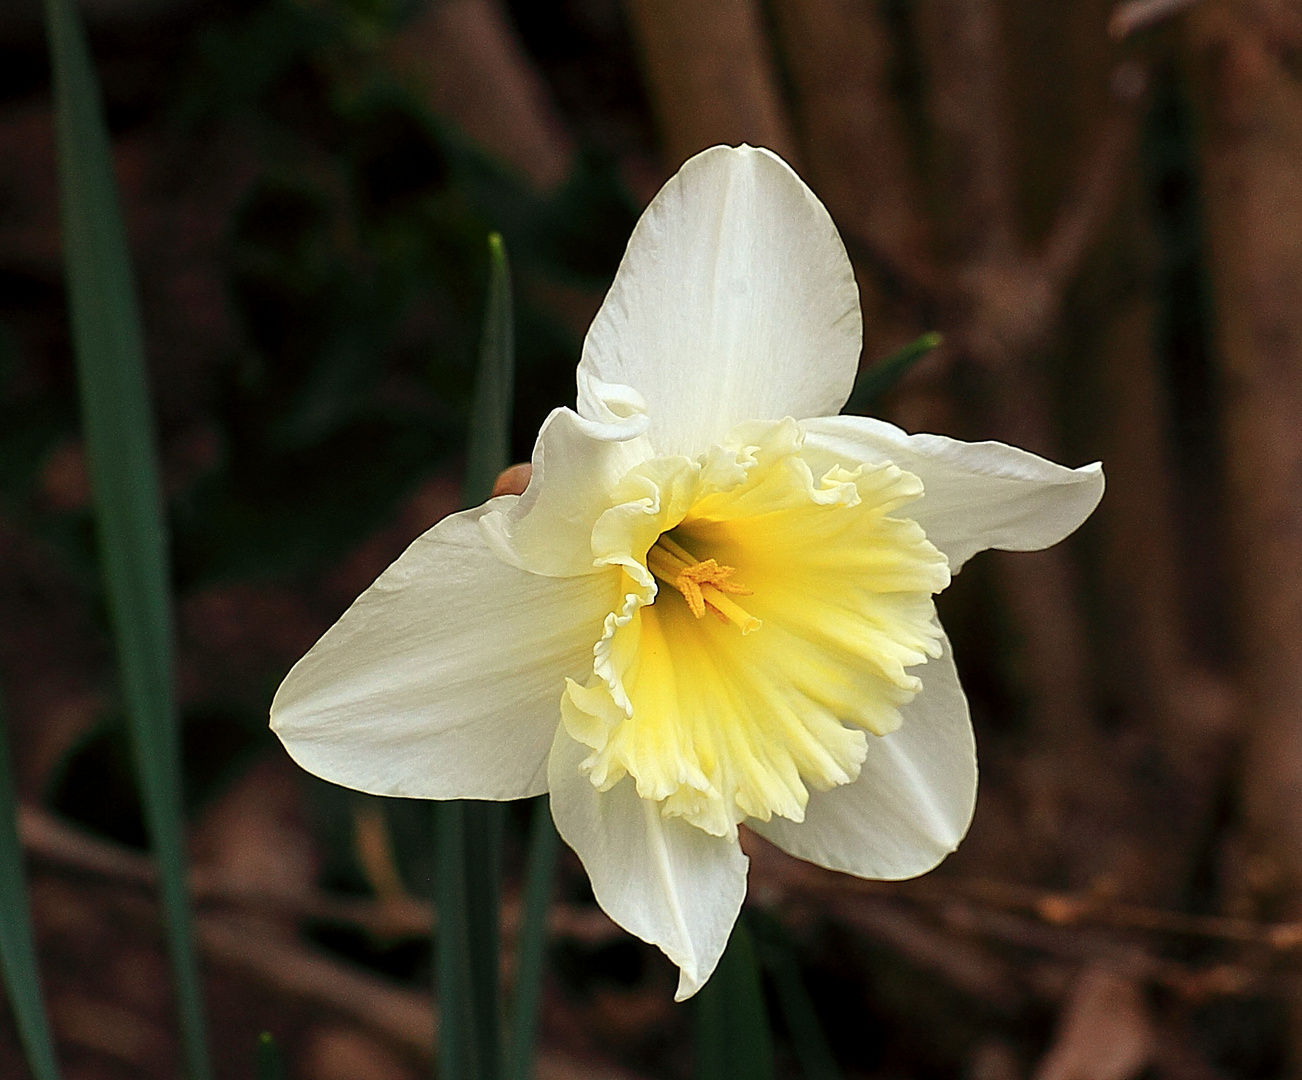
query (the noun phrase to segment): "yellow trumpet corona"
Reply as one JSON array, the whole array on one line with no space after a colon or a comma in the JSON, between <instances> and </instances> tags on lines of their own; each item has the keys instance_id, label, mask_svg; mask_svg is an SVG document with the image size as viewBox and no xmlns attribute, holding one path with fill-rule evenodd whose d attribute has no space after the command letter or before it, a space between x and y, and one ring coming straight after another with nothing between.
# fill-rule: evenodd
<instances>
[{"instance_id":1,"label":"yellow trumpet corona","mask_svg":"<svg viewBox=\"0 0 1302 1080\"><path fill-rule=\"evenodd\" d=\"M704 461L654 460L638 467L614 489L615 506L597 520L607 562L623 567L622 605L597 647L593 673L582 683L568 680L561 713L568 733L592 751L580 767L601 791L632 775L639 796L713 835L735 836L737 824L747 819L802 821L810 792L854 781L866 752L865 733L884 735L900 726L899 707L911 700L922 684L908 669L941 654L932 596L949 584L947 561L913 521L895 515L923 493L918 478L889 464L851 470L834 465L816 480L803 456L803 436L796 421L748 424ZM660 530L642 560L637 546L653 530ZM744 608L731 597L748 596Z\"/></svg>"}]
</instances>

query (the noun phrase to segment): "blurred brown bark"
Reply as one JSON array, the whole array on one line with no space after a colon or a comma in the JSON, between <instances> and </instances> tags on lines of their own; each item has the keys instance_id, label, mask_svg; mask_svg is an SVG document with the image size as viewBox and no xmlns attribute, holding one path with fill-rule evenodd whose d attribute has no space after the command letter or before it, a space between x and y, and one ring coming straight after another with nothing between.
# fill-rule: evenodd
<instances>
[{"instance_id":1,"label":"blurred brown bark","mask_svg":"<svg viewBox=\"0 0 1302 1080\"><path fill-rule=\"evenodd\" d=\"M1102 965L1088 966L1073 990L1060 1022L1060 1028L1052 1048L1036 1069L1033 1080L1128 1080L1142 1071L1152 1056L1154 1035L1142 992L1135 982Z\"/></svg>"},{"instance_id":2,"label":"blurred brown bark","mask_svg":"<svg viewBox=\"0 0 1302 1080\"><path fill-rule=\"evenodd\" d=\"M1010 132L1002 82L1006 68L1003 60L998 7L993 0L923 0L917 5L921 46L930 78L928 104L938 143L937 163L950 212L948 224L955 255L962 260L987 262L1016 256L1016 189Z\"/></svg>"},{"instance_id":3,"label":"blurred brown bark","mask_svg":"<svg viewBox=\"0 0 1302 1080\"><path fill-rule=\"evenodd\" d=\"M922 194L892 78L896 47L880 7L865 0L778 0L772 5L778 49L791 83L792 107L807 177L835 219L858 270L864 323L864 362L870 364L928 328L923 310L929 303L936 284L929 225L923 213ZM936 418L943 410L936 384L945 366L934 357L913 374L914 410L931 421L929 427L945 427Z\"/></svg>"},{"instance_id":4,"label":"blurred brown bark","mask_svg":"<svg viewBox=\"0 0 1302 1080\"><path fill-rule=\"evenodd\" d=\"M1206 223L1217 320L1218 359L1222 362L1233 540L1241 593L1241 631L1250 727L1244 761L1243 790L1249 827L1292 909L1302 909L1302 487L1302 170L1302 90L1289 58L1302 40L1302 14L1295 3L1217 3L1204 5L1189 16L1187 49L1201 121Z\"/></svg>"},{"instance_id":5,"label":"blurred brown bark","mask_svg":"<svg viewBox=\"0 0 1302 1080\"><path fill-rule=\"evenodd\" d=\"M514 167L540 188L554 187L568 175L571 153L570 141L544 83L522 47L499 0L435 0L391 42L390 53L396 66L428 101L433 111L456 122L465 133Z\"/></svg>"},{"instance_id":6,"label":"blurred brown bark","mask_svg":"<svg viewBox=\"0 0 1302 1080\"><path fill-rule=\"evenodd\" d=\"M1163 755L1188 782L1198 777L1199 797L1207 798L1208 759L1224 749L1235 699L1223 676L1199 668L1190 655L1187 626L1183 614L1182 561L1173 514L1176 501L1168 441L1169 418L1154 362L1152 332L1155 315L1151 298L1140 293L1120 314L1106 335L1102 375L1109 405L1106 420L1109 497L1100 510L1107 535L1105 552L1117 627L1111 654L1118 665L1118 679L1135 715L1145 717L1145 725L1160 742Z\"/></svg>"},{"instance_id":7,"label":"blurred brown bark","mask_svg":"<svg viewBox=\"0 0 1302 1080\"><path fill-rule=\"evenodd\" d=\"M626 0L625 6L642 56L646 81L660 125L663 160L672 171L691 155L712 145L748 143L772 149L794 164L796 156L759 5L755 0L717 0L706 5L695 0Z\"/></svg>"},{"instance_id":8,"label":"blurred brown bark","mask_svg":"<svg viewBox=\"0 0 1302 1080\"><path fill-rule=\"evenodd\" d=\"M949 211L944 226L951 268L944 304L943 328L951 337L953 347L986 384L989 400L986 430L1001 439L1051 457L1059 457L1052 409L1042 367L1033 358L1045 348L1058 317L1062 289L1075 267L1062 278L1050 278L1022 243L1009 111L1005 96L998 9L992 0L927 0L919 5L921 46L929 75L928 102L938 144L938 183ZM1025 657L1033 737L1044 752L1079 756L1089 753L1093 732L1088 640L1071 553L1060 545L1045 552L999 559L999 572Z\"/></svg>"},{"instance_id":9,"label":"blurred brown bark","mask_svg":"<svg viewBox=\"0 0 1302 1080\"><path fill-rule=\"evenodd\" d=\"M1187 21L1187 55L1200 115L1208 245L1217 321L1217 345L1224 376L1230 507L1241 607L1242 664L1249 719L1242 777L1242 798L1253 861L1248 869L1259 898L1291 916L1302 910L1302 491L1297 480L1302 476L1302 94L1294 59L1302 42L1302 12L1295 3L1259 0L1255 3L1203 5ZM1302 988L1293 984L1292 1074L1302 1073Z\"/></svg>"},{"instance_id":10,"label":"blurred brown bark","mask_svg":"<svg viewBox=\"0 0 1302 1080\"><path fill-rule=\"evenodd\" d=\"M1192 12L1187 22L1187 55L1200 114L1206 222L1217 323L1218 358L1222 362L1232 531L1240 592L1240 641L1249 715L1241 793L1253 862L1249 872L1262 900L1291 915L1302 911L1302 486L1302 164L1302 91L1294 60L1302 43L1302 11L1296 3L1256 0L1247 4L1209 3ZM1302 1075L1302 989L1294 985L1291 1075Z\"/></svg>"},{"instance_id":11,"label":"blurred brown bark","mask_svg":"<svg viewBox=\"0 0 1302 1080\"><path fill-rule=\"evenodd\" d=\"M800 136L809 177L844 232L869 248L869 254L881 262L884 269L911 284L931 281L929 229L920 212L918 193L905 132L891 83L892 43L879 9L863 0L779 0L773 5L782 53L791 74Z\"/></svg>"},{"instance_id":12,"label":"blurred brown bark","mask_svg":"<svg viewBox=\"0 0 1302 1080\"><path fill-rule=\"evenodd\" d=\"M1108 32L1111 37L1119 40L1137 32L1155 25L1180 13L1194 4L1198 0L1126 0L1126 2L1118 4L1108 23Z\"/></svg>"}]
</instances>

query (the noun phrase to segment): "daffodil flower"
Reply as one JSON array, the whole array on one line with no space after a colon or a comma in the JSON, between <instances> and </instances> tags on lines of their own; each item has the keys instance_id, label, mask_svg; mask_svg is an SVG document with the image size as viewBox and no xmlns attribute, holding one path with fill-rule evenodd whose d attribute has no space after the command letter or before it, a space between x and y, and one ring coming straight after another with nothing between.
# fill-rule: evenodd
<instances>
[{"instance_id":1,"label":"daffodil flower","mask_svg":"<svg viewBox=\"0 0 1302 1080\"><path fill-rule=\"evenodd\" d=\"M315 775L377 795L510 800L548 793L557 830L584 862L597 901L618 924L662 949L681 970L678 998L693 995L714 969L744 899L748 861L737 838L741 823L797 857L867 878L900 879L926 872L957 846L973 814L977 763L966 701L932 600L971 555L985 548L1036 550L1060 541L1091 513L1104 489L1099 465L1070 470L1008 445L908 434L880 420L838 414L856 378L862 324L853 270L827 211L787 164L767 150L715 147L689 160L643 213L579 361L577 409L555 409L538 434L528 489L445 519L412 543L288 674L272 705L272 725L296 761Z\"/></svg>"}]
</instances>

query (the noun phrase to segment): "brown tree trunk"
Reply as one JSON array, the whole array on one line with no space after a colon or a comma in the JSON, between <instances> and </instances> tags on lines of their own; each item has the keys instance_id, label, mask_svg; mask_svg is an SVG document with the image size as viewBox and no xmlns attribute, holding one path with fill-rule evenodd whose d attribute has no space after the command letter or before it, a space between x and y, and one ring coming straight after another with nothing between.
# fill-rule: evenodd
<instances>
[{"instance_id":1,"label":"brown tree trunk","mask_svg":"<svg viewBox=\"0 0 1302 1080\"><path fill-rule=\"evenodd\" d=\"M687 157L712 145L748 143L768 147L793 163L795 151L763 25L760 6L755 0L627 0L626 6L633 32L642 54L646 80L661 129L662 155L668 168L676 169Z\"/></svg>"},{"instance_id":2,"label":"brown tree trunk","mask_svg":"<svg viewBox=\"0 0 1302 1080\"><path fill-rule=\"evenodd\" d=\"M1245 762L1244 791L1250 826L1291 896L1302 897L1302 87L1289 69L1272 23L1298 14L1297 6L1273 3L1235 4L1217 2L1190 15L1188 43L1201 119L1206 218L1217 323L1217 347L1224 374L1231 519L1242 603L1242 634L1251 726Z\"/></svg>"},{"instance_id":3,"label":"brown tree trunk","mask_svg":"<svg viewBox=\"0 0 1302 1080\"><path fill-rule=\"evenodd\" d=\"M1302 38L1302 15L1297 4L1266 0L1234 4L1218 1L1196 8L1188 18L1186 46L1201 123L1205 210L1225 405L1231 539L1237 563L1248 731L1243 763L1242 794L1255 885L1260 898L1288 917L1302 915L1302 91L1292 59ZM1292 1075L1302 1073L1302 996L1293 988Z\"/></svg>"},{"instance_id":4,"label":"brown tree trunk","mask_svg":"<svg viewBox=\"0 0 1302 1080\"><path fill-rule=\"evenodd\" d=\"M515 168L538 188L554 188L567 177L571 162L571 143L545 84L530 61L500 0L434 0L423 14L402 29L389 46L394 64L435 112L454 121L469 136Z\"/></svg>"}]
</instances>

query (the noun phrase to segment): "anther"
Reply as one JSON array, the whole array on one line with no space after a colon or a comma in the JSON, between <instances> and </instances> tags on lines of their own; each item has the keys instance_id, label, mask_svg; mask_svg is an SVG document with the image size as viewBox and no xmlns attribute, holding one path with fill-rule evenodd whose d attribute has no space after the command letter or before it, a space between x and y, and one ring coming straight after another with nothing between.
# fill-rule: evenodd
<instances>
[{"instance_id":1,"label":"anther","mask_svg":"<svg viewBox=\"0 0 1302 1080\"><path fill-rule=\"evenodd\" d=\"M660 580L674 587L681 593L694 616L700 618L708 610L722 621L737 625L745 635L760 628L763 622L748 613L726 595L751 595L751 591L731 580L736 568L719 565L715 559L698 560L665 533L647 553L647 568Z\"/></svg>"}]
</instances>

